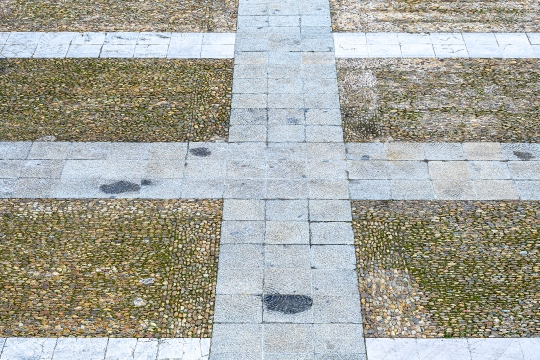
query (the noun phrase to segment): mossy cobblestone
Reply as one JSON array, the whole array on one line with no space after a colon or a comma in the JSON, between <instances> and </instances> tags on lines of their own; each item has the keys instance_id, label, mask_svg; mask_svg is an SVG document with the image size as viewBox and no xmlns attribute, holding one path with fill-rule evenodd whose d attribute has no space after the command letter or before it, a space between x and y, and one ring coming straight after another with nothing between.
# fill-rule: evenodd
<instances>
[{"instance_id":1,"label":"mossy cobblestone","mask_svg":"<svg viewBox=\"0 0 540 360\"><path fill-rule=\"evenodd\" d=\"M510 201L505 202L451 201L353 201L352 206L359 282L366 337L536 337L540 335L540 207L540 202Z\"/></svg>"},{"instance_id":2,"label":"mossy cobblestone","mask_svg":"<svg viewBox=\"0 0 540 360\"><path fill-rule=\"evenodd\" d=\"M185 32L229 32L235 30L236 24L238 2L234 0L205 1L195 0L172 1L168 0L147 1L133 0L122 1L104 0L95 1L81 0L49 1L39 0L0 0L0 31L162 31Z\"/></svg>"},{"instance_id":3,"label":"mossy cobblestone","mask_svg":"<svg viewBox=\"0 0 540 360\"><path fill-rule=\"evenodd\" d=\"M227 139L231 102L233 61L227 60L106 59L0 59L0 117L0 141L31 141L46 137L53 137L60 141L130 141L134 142L185 141L222 141Z\"/></svg>"},{"instance_id":4,"label":"mossy cobblestone","mask_svg":"<svg viewBox=\"0 0 540 360\"><path fill-rule=\"evenodd\" d=\"M536 59L339 59L337 63L339 87L345 142L389 141L448 142L492 141L499 142L540 142L540 96L540 60Z\"/></svg>"},{"instance_id":5,"label":"mossy cobblestone","mask_svg":"<svg viewBox=\"0 0 540 360\"><path fill-rule=\"evenodd\" d=\"M4 337L57 337L68 336L91 337L211 337L216 284L222 201L198 200L27 200L5 199L0 201L0 270L2 274L0 304L0 334Z\"/></svg>"}]
</instances>

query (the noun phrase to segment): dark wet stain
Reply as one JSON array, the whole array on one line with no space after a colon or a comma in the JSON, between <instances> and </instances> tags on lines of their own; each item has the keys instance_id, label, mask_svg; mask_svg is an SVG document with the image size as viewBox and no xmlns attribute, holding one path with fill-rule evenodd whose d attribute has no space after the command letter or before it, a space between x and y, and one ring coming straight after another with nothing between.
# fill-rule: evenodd
<instances>
[{"instance_id":1,"label":"dark wet stain","mask_svg":"<svg viewBox=\"0 0 540 360\"><path fill-rule=\"evenodd\" d=\"M211 155L211 151L208 148L204 147L199 147L201 148L196 148L190 149L190 153L195 156L202 157L206 157L210 155Z\"/></svg>"},{"instance_id":2,"label":"dark wet stain","mask_svg":"<svg viewBox=\"0 0 540 360\"><path fill-rule=\"evenodd\" d=\"M361 158L361 160L370 160L370 156L368 155L362 155Z\"/></svg>"},{"instance_id":3,"label":"dark wet stain","mask_svg":"<svg viewBox=\"0 0 540 360\"><path fill-rule=\"evenodd\" d=\"M302 312L307 310L312 307L313 301L311 297L303 295L292 295L273 294L269 295L264 295L264 303L269 310L281 312L285 314L294 314Z\"/></svg>"},{"instance_id":4,"label":"dark wet stain","mask_svg":"<svg viewBox=\"0 0 540 360\"><path fill-rule=\"evenodd\" d=\"M144 179L141 181L141 185L144 186L149 186L153 185L153 182L152 181L147 179Z\"/></svg>"},{"instance_id":5,"label":"dark wet stain","mask_svg":"<svg viewBox=\"0 0 540 360\"><path fill-rule=\"evenodd\" d=\"M121 180L123 181L118 181L111 184L105 184L100 186L100 190L105 193L110 194L118 194L128 192L133 192L141 190L141 186L137 184L131 182L125 181Z\"/></svg>"},{"instance_id":6,"label":"dark wet stain","mask_svg":"<svg viewBox=\"0 0 540 360\"><path fill-rule=\"evenodd\" d=\"M526 161L531 160L535 158L536 157L531 154L532 153L519 151L514 151L513 154L520 159Z\"/></svg>"},{"instance_id":7,"label":"dark wet stain","mask_svg":"<svg viewBox=\"0 0 540 360\"><path fill-rule=\"evenodd\" d=\"M299 120L297 118L291 117L292 118L287 118L287 123L290 124L295 124L293 125L299 124Z\"/></svg>"}]
</instances>

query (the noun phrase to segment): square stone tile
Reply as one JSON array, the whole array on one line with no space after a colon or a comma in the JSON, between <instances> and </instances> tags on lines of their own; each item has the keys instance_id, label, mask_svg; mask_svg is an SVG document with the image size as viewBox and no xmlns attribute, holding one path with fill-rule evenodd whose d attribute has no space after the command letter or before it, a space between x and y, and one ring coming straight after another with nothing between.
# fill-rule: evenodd
<instances>
[{"instance_id":1,"label":"square stone tile","mask_svg":"<svg viewBox=\"0 0 540 360\"><path fill-rule=\"evenodd\" d=\"M67 359L76 357L92 360L100 360L104 359L108 340L107 338L60 338L57 342L54 351L53 359Z\"/></svg>"},{"instance_id":2,"label":"square stone tile","mask_svg":"<svg viewBox=\"0 0 540 360\"><path fill-rule=\"evenodd\" d=\"M307 150L308 160L320 161L333 160L345 160L345 145L340 143L307 143Z\"/></svg>"},{"instance_id":3,"label":"square stone tile","mask_svg":"<svg viewBox=\"0 0 540 360\"><path fill-rule=\"evenodd\" d=\"M511 179L512 177L508 168L508 164L506 162L494 161L468 161L467 165L470 176L473 180L502 179Z\"/></svg>"},{"instance_id":4,"label":"square stone tile","mask_svg":"<svg viewBox=\"0 0 540 360\"><path fill-rule=\"evenodd\" d=\"M340 111L337 109L310 109L305 112L306 120L306 124L313 125L329 125L340 126L342 121Z\"/></svg>"},{"instance_id":5,"label":"square stone tile","mask_svg":"<svg viewBox=\"0 0 540 360\"><path fill-rule=\"evenodd\" d=\"M336 270L320 269L314 269L312 272L312 286L314 295L341 296L358 296L358 282L356 270L350 269L340 269Z\"/></svg>"},{"instance_id":6,"label":"square stone tile","mask_svg":"<svg viewBox=\"0 0 540 360\"><path fill-rule=\"evenodd\" d=\"M362 324L362 319L360 303L360 298L357 296L314 296L313 303L313 315L314 323L323 324L334 324L338 323L347 324ZM343 351L343 349L333 349L332 352ZM350 333L343 337L350 337Z\"/></svg>"},{"instance_id":7,"label":"square stone tile","mask_svg":"<svg viewBox=\"0 0 540 360\"><path fill-rule=\"evenodd\" d=\"M343 135L342 126L312 125L306 127L306 141L311 142L334 142L338 143L343 142Z\"/></svg>"},{"instance_id":8,"label":"square stone tile","mask_svg":"<svg viewBox=\"0 0 540 360\"><path fill-rule=\"evenodd\" d=\"M304 179L306 175L306 162L303 160L268 160L267 165L268 166L267 177L270 179Z\"/></svg>"},{"instance_id":9,"label":"square stone tile","mask_svg":"<svg viewBox=\"0 0 540 360\"><path fill-rule=\"evenodd\" d=\"M266 221L266 231L264 239L266 244L309 244L309 238L310 234L309 229L309 225L307 221Z\"/></svg>"},{"instance_id":10,"label":"square stone tile","mask_svg":"<svg viewBox=\"0 0 540 360\"><path fill-rule=\"evenodd\" d=\"M310 228L311 244L330 245L335 245L339 244L346 245L350 245L354 243L354 236L351 224L350 222L310 222Z\"/></svg>"},{"instance_id":11,"label":"square stone tile","mask_svg":"<svg viewBox=\"0 0 540 360\"><path fill-rule=\"evenodd\" d=\"M313 353L313 326L310 324L264 324L264 353Z\"/></svg>"},{"instance_id":12,"label":"square stone tile","mask_svg":"<svg viewBox=\"0 0 540 360\"><path fill-rule=\"evenodd\" d=\"M326 180L322 179L320 180L312 180L308 182L309 196L310 199L349 199L349 195L348 180Z\"/></svg>"},{"instance_id":13,"label":"square stone tile","mask_svg":"<svg viewBox=\"0 0 540 360\"><path fill-rule=\"evenodd\" d=\"M479 200L515 200L519 199L519 197L513 180L474 180L474 188L476 192L477 196Z\"/></svg>"},{"instance_id":14,"label":"square stone tile","mask_svg":"<svg viewBox=\"0 0 540 360\"><path fill-rule=\"evenodd\" d=\"M426 157L426 160L465 160L465 155L461 143L426 143L428 144L423 144L424 148L424 153Z\"/></svg>"},{"instance_id":15,"label":"square stone tile","mask_svg":"<svg viewBox=\"0 0 540 360\"><path fill-rule=\"evenodd\" d=\"M513 338L487 338L477 339L471 338L467 340L472 360L479 360L487 358L495 358L511 360L520 360L525 358L519 343L519 339Z\"/></svg>"},{"instance_id":16,"label":"square stone tile","mask_svg":"<svg viewBox=\"0 0 540 360\"><path fill-rule=\"evenodd\" d=\"M375 180L376 179L389 179L388 166L388 162L383 160L384 161L374 160L349 160L348 163L348 169L349 179Z\"/></svg>"},{"instance_id":17,"label":"square stone tile","mask_svg":"<svg viewBox=\"0 0 540 360\"><path fill-rule=\"evenodd\" d=\"M540 200L540 180L519 180L514 182L517 188L518 194L521 200Z\"/></svg>"},{"instance_id":18,"label":"square stone tile","mask_svg":"<svg viewBox=\"0 0 540 360\"><path fill-rule=\"evenodd\" d=\"M232 160L226 160L226 173L227 179L264 179L266 176L266 167L264 163L258 159L236 159Z\"/></svg>"},{"instance_id":19,"label":"square stone tile","mask_svg":"<svg viewBox=\"0 0 540 360\"><path fill-rule=\"evenodd\" d=\"M514 179L525 180L540 180L540 161L508 161L508 166L511 172Z\"/></svg>"},{"instance_id":20,"label":"square stone tile","mask_svg":"<svg viewBox=\"0 0 540 360\"><path fill-rule=\"evenodd\" d=\"M434 180L457 179L462 180L466 180L470 178L467 168L467 163L464 161L430 161L428 164L430 179Z\"/></svg>"},{"instance_id":21,"label":"square stone tile","mask_svg":"<svg viewBox=\"0 0 540 360\"><path fill-rule=\"evenodd\" d=\"M532 161L530 160L538 161L540 158L540 144L528 143L505 143L501 145L503 155L505 160L520 161Z\"/></svg>"},{"instance_id":22,"label":"square stone tile","mask_svg":"<svg viewBox=\"0 0 540 360\"><path fill-rule=\"evenodd\" d=\"M387 200L391 198L391 186L389 180L353 180L349 182L349 187L350 195L352 200Z\"/></svg>"},{"instance_id":23,"label":"square stone tile","mask_svg":"<svg viewBox=\"0 0 540 360\"><path fill-rule=\"evenodd\" d=\"M347 143L346 146L347 160L360 160L364 161L369 160L386 160L386 149L384 143Z\"/></svg>"},{"instance_id":24,"label":"square stone tile","mask_svg":"<svg viewBox=\"0 0 540 360\"><path fill-rule=\"evenodd\" d=\"M267 294L302 295L310 295L312 292L312 270L304 268L266 268L264 275L264 293Z\"/></svg>"},{"instance_id":25,"label":"square stone tile","mask_svg":"<svg viewBox=\"0 0 540 360\"><path fill-rule=\"evenodd\" d=\"M499 143L479 142L475 143L463 143L463 149L467 160L503 160L502 150Z\"/></svg>"},{"instance_id":26,"label":"square stone tile","mask_svg":"<svg viewBox=\"0 0 540 360\"><path fill-rule=\"evenodd\" d=\"M325 355L318 359L353 359L360 360L365 359L365 348L361 324L317 324L313 326L315 337L315 353Z\"/></svg>"},{"instance_id":27,"label":"square stone tile","mask_svg":"<svg viewBox=\"0 0 540 360\"><path fill-rule=\"evenodd\" d=\"M429 178L427 163L422 161L389 161L387 167L388 165L388 170L389 178L395 180L428 180Z\"/></svg>"},{"instance_id":28,"label":"square stone tile","mask_svg":"<svg viewBox=\"0 0 540 360\"><path fill-rule=\"evenodd\" d=\"M66 142L33 142L32 146L28 155L28 159L40 159L38 160L46 159L61 160L66 159L70 149L72 143Z\"/></svg>"},{"instance_id":29,"label":"square stone tile","mask_svg":"<svg viewBox=\"0 0 540 360\"><path fill-rule=\"evenodd\" d=\"M224 268L218 270L218 277L216 291L217 294L242 294L261 295L263 291L263 269L222 269Z\"/></svg>"},{"instance_id":30,"label":"square stone tile","mask_svg":"<svg viewBox=\"0 0 540 360\"><path fill-rule=\"evenodd\" d=\"M224 201L223 220L265 220L265 202L262 200L251 200L229 199Z\"/></svg>"},{"instance_id":31,"label":"square stone tile","mask_svg":"<svg viewBox=\"0 0 540 360\"><path fill-rule=\"evenodd\" d=\"M461 180L434 180L432 183L435 194L436 199L441 200L475 200L477 197L473 187L472 181L468 180L463 181Z\"/></svg>"},{"instance_id":32,"label":"square stone tile","mask_svg":"<svg viewBox=\"0 0 540 360\"><path fill-rule=\"evenodd\" d=\"M32 142L0 142L0 159L26 159L33 144Z\"/></svg>"},{"instance_id":33,"label":"square stone tile","mask_svg":"<svg viewBox=\"0 0 540 360\"><path fill-rule=\"evenodd\" d=\"M131 356L134 352L136 348L138 339L134 338L109 338L108 340L106 352L105 356L105 360L117 360L127 358ZM154 357L157 356L157 346L158 342L155 340L155 350Z\"/></svg>"},{"instance_id":34,"label":"square stone tile","mask_svg":"<svg viewBox=\"0 0 540 360\"><path fill-rule=\"evenodd\" d=\"M352 221L350 202L347 200L309 200L309 213L310 221Z\"/></svg>"},{"instance_id":35,"label":"square stone tile","mask_svg":"<svg viewBox=\"0 0 540 360\"><path fill-rule=\"evenodd\" d=\"M266 182L265 180L249 179L244 180L232 179L228 179L225 181L225 185L223 197L226 199L263 199L267 197Z\"/></svg>"},{"instance_id":36,"label":"square stone tile","mask_svg":"<svg viewBox=\"0 0 540 360\"><path fill-rule=\"evenodd\" d=\"M219 265L219 269L253 269L262 268L264 264L263 248L262 245L252 244L220 244Z\"/></svg>"},{"instance_id":37,"label":"square stone tile","mask_svg":"<svg viewBox=\"0 0 540 360\"><path fill-rule=\"evenodd\" d=\"M309 193L307 181L303 180L267 180L267 192L266 197L269 199L308 199Z\"/></svg>"},{"instance_id":38,"label":"square stone tile","mask_svg":"<svg viewBox=\"0 0 540 360\"><path fill-rule=\"evenodd\" d=\"M351 245L312 245L310 249L311 257L311 267L317 269L355 269L356 267L355 247Z\"/></svg>"},{"instance_id":39,"label":"square stone tile","mask_svg":"<svg viewBox=\"0 0 540 360\"><path fill-rule=\"evenodd\" d=\"M422 359L427 357L435 359L447 360L460 359L466 360L471 359L470 353L468 348L467 339L463 338L458 339L418 339L416 340L419 357Z\"/></svg>"},{"instance_id":40,"label":"square stone tile","mask_svg":"<svg viewBox=\"0 0 540 360\"><path fill-rule=\"evenodd\" d=\"M263 244L265 237L265 221L222 221L220 244L235 243L240 243Z\"/></svg>"},{"instance_id":41,"label":"square stone tile","mask_svg":"<svg viewBox=\"0 0 540 360\"><path fill-rule=\"evenodd\" d=\"M261 296L253 295L235 294L237 295L217 295L216 297L214 313L214 323L260 323L262 320L262 301Z\"/></svg>"},{"instance_id":42,"label":"square stone tile","mask_svg":"<svg viewBox=\"0 0 540 360\"><path fill-rule=\"evenodd\" d=\"M391 188L391 195L392 199L401 200L430 200L434 199L434 193L432 187L431 181L425 180L391 180L390 184Z\"/></svg>"},{"instance_id":43,"label":"square stone tile","mask_svg":"<svg viewBox=\"0 0 540 360\"><path fill-rule=\"evenodd\" d=\"M214 180L216 179L184 179L182 182L182 198L205 199L209 198L212 199L216 199L223 198L224 190L224 183L222 179Z\"/></svg>"},{"instance_id":44,"label":"square stone tile","mask_svg":"<svg viewBox=\"0 0 540 360\"><path fill-rule=\"evenodd\" d=\"M277 125L281 126L290 125L305 125L305 109L289 108L273 108L268 110L268 121L269 125Z\"/></svg>"},{"instance_id":45,"label":"square stone tile","mask_svg":"<svg viewBox=\"0 0 540 360\"><path fill-rule=\"evenodd\" d=\"M223 324L217 323L213 325L213 333L211 347L212 356L218 359L253 359L257 357L249 357L256 355L260 356L262 349L262 324Z\"/></svg>"},{"instance_id":46,"label":"square stone tile","mask_svg":"<svg viewBox=\"0 0 540 360\"><path fill-rule=\"evenodd\" d=\"M20 338L12 337L0 340L0 346L2 349L2 355L0 359L51 359L57 342L57 338Z\"/></svg>"},{"instance_id":47,"label":"square stone tile","mask_svg":"<svg viewBox=\"0 0 540 360\"><path fill-rule=\"evenodd\" d=\"M308 200L268 200L266 203L266 220L283 221L308 221Z\"/></svg>"},{"instance_id":48,"label":"square stone tile","mask_svg":"<svg viewBox=\"0 0 540 360\"><path fill-rule=\"evenodd\" d=\"M425 160L424 148L422 143L390 142L392 143L385 143L386 157L387 160Z\"/></svg>"},{"instance_id":49,"label":"square stone tile","mask_svg":"<svg viewBox=\"0 0 540 360\"><path fill-rule=\"evenodd\" d=\"M24 165L25 161L21 160L0 160L0 179L17 179L20 175Z\"/></svg>"},{"instance_id":50,"label":"square stone tile","mask_svg":"<svg viewBox=\"0 0 540 360\"><path fill-rule=\"evenodd\" d=\"M325 160L321 161L308 161L307 166L307 174L308 178L313 179L324 179L339 180L343 180L347 179L347 163L342 160Z\"/></svg>"},{"instance_id":51,"label":"square stone tile","mask_svg":"<svg viewBox=\"0 0 540 360\"><path fill-rule=\"evenodd\" d=\"M268 128L268 142L301 142L305 141L305 126L301 125L270 125Z\"/></svg>"},{"instance_id":52,"label":"square stone tile","mask_svg":"<svg viewBox=\"0 0 540 360\"><path fill-rule=\"evenodd\" d=\"M307 245L266 245L264 254L265 258L265 268L297 268L310 269L310 246L306 244Z\"/></svg>"}]
</instances>

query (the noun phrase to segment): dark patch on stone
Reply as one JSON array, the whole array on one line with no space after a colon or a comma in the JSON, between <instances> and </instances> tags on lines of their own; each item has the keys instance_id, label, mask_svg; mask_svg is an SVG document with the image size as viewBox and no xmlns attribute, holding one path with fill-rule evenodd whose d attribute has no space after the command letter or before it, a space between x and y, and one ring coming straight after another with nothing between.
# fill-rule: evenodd
<instances>
[{"instance_id":1,"label":"dark patch on stone","mask_svg":"<svg viewBox=\"0 0 540 360\"><path fill-rule=\"evenodd\" d=\"M370 160L370 156L368 155L362 155L361 158L361 160Z\"/></svg>"},{"instance_id":2,"label":"dark patch on stone","mask_svg":"<svg viewBox=\"0 0 540 360\"><path fill-rule=\"evenodd\" d=\"M211 155L211 151L207 148L205 147L202 147L198 148L190 149L190 153L195 156L204 157Z\"/></svg>"},{"instance_id":3,"label":"dark patch on stone","mask_svg":"<svg viewBox=\"0 0 540 360\"><path fill-rule=\"evenodd\" d=\"M313 301L311 297L303 295L292 295L273 294L269 295L264 295L264 303L269 310L281 312L285 314L294 314L302 312L307 310L312 307Z\"/></svg>"},{"instance_id":4,"label":"dark patch on stone","mask_svg":"<svg viewBox=\"0 0 540 360\"><path fill-rule=\"evenodd\" d=\"M144 179L141 181L141 185L144 186L149 186L153 185L153 182L152 181L147 179Z\"/></svg>"},{"instance_id":5,"label":"dark patch on stone","mask_svg":"<svg viewBox=\"0 0 540 360\"><path fill-rule=\"evenodd\" d=\"M299 120L297 118L291 117L292 118L287 118L287 123L290 124L295 124L293 125L299 124Z\"/></svg>"},{"instance_id":6,"label":"dark patch on stone","mask_svg":"<svg viewBox=\"0 0 540 360\"><path fill-rule=\"evenodd\" d=\"M531 154L532 153L519 151L514 151L513 154L520 159L526 161L531 160L535 158L536 157Z\"/></svg>"},{"instance_id":7,"label":"dark patch on stone","mask_svg":"<svg viewBox=\"0 0 540 360\"><path fill-rule=\"evenodd\" d=\"M121 180L123 181L118 181L111 184L105 184L100 186L100 190L105 193L110 194L118 194L128 192L133 192L141 190L141 186L137 184L131 182L125 181Z\"/></svg>"}]
</instances>

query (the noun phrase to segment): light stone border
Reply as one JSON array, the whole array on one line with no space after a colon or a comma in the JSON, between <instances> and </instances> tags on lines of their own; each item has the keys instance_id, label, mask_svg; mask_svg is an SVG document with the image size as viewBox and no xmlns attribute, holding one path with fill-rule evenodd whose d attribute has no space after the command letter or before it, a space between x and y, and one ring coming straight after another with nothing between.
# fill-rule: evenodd
<instances>
[{"instance_id":1,"label":"light stone border","mask_svg":"<svg viewBox=\"0 0 540 360\"><path fill-rule=\"evenodd\" d=\"M185 33L163 32L87 32L83 33L69 32L0 32L0 58L233 58L236 33ZM540 58L540 33L390 33L333 33L336 58ZM255 41L256 37L251 37L254 46L260 48L265 42ZM239 37L245 32L245 28L240 27L238 31Z\"/></svg>"},{"instance_id":2,"label":"light stone border","mask_svg":"<svg viewBox=\"0 0 540 360\"><path fill-rule=\"evenodd\" d=\"M230 143L91 143L45 142L0 142L0 198L164 198L290 199L415 200L540 200L540 144L514 143L350 143L346 144L326 143L272 143L258 142ZM99 187L117 181L128 181L140 185L140 190L118 194L105 194ZM203 157L195 156L191 151L206 148L211 154ZM141 186L142 180L150 180L150 184Z\"/></svg>"},{"instance_id":3,"label":"light stone border","mask_svg":"<svg viewBox=\"0 0 540 360\"><path fill-rule=\"evenodd\" d=\"M86 32L82 33L72 32L12 32L8 33L0 33L0 58L166 58L170 59L181 58L234 58L235 33L185 33L163 32Z\"/></svg>"},{"instance_id":4,"label":"light stone border","mask_svg":"<svg viewBox=\"0 0 540 360\"><path fill-rule=\"evenodd\" d=\"M390 33L333 33L336 49L336 58L540 58L540 33L408 33Z\"/></svg>"},{"instance_id":5,"label":"light stone border","mask_svg":"<svg viewBox=\"0 0 540 360\"><path fill-rule=\"evenodd\" d=\"M172 338L166 339L128 338L0 338L0 360L38 359L43 360L69 360L73 359L96 360L127 360L131 359L164 360L176 359L189 360L208 360L210 344L210 338Z\"/></svg>"}]
</instances>

